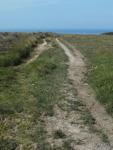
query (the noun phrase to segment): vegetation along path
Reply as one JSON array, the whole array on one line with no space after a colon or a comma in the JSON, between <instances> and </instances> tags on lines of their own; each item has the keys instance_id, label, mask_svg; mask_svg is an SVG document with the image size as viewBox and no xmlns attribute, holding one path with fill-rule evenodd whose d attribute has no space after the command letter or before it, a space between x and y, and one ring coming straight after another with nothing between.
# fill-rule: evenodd
<instances>
[{"instance_id":1,"label":"vegetation along path","mask_svg":"<svg viewBox=\"0 0 113 150\"><path fill-rule=\"evenodd\" d=\"M11 51L11 57L6 64L6 59L8 55L4 56L1 62L0 73L0 150L113 150L113 122L112 118L108 115L104 109L96 100L95 95L93 91L88 84L84 82L85 73L87 73L87 69L84 58L80 52L76 50L73 46L64 40L60 38L55 40L54 37L47 36L42 44L38 45L33 52L30 45L30 57L25 58L17 64L10 62L12 57L17 60L16 56ZM40 38L38 38L33 45L37 46L37 43L40 43Z\"/></svg>"},{"instance_id":2,"label":"vegetation along path","mask_svg":"<svg viewBox=\"0 0 113 150\"><path fill-rule=\"evenodd\" d=\"M98 103L100 102L96 101L94 93L88 84L83 82L84 76L87 70L86 71L86 66L83 55L77 50L74 48L68 43L64 41L63 43L58 39L56 39L56 40L59 45L65 52L65 53L69 58L69 77L72 81L75 87L76 87L77 93L77 98L83 102L91 113L95 120L95 127L97 131L98 129L105 133L108 138L109 141L111 146L110 146L111 148L109 149L113 149L113 121L112 117L109 116L106 112L103 106ZM63 44L64 43L66 44Z\"/></svg>"},{"instance_id":3,"label":"vegetation along path","mask_svg":"<svg viewBox=\"0 0 113 150\"><path fill-rule=\"evenodd\" d=\"M46 49L48 48L47 45L47 43L45 39L44 39L42 44L38 45L35 49L34 56L31 57L26 63L27 66L29 64L36 60L39 55Z\"/></svg>"}]
</instances>

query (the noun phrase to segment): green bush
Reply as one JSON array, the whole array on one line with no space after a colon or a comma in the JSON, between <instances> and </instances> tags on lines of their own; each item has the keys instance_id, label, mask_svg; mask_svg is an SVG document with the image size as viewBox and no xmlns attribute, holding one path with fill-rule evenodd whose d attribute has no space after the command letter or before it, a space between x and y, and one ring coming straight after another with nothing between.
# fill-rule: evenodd
<instances>
[{"instance_id":1,"label":"green bush","mask_svg":"<svg viewBox=\"0 0 113 150\"><path fill-rule=\"evenodd\" d=\"M29 47L26 47L22 49L13 50L8 53L4 54L5 55L0 56L0 67L4 67L11 66L19 65L22 61L23 58L27 58L30 54L30 53L33 49L32 50L31 46L27 46Z\"/></svg>"}]
</instances>

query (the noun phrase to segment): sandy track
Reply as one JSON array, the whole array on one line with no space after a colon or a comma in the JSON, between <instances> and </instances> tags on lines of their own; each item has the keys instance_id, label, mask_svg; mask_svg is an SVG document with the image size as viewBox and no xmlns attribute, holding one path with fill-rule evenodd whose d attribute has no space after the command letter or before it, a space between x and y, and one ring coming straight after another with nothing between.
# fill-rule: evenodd
<instances>
[{"instance_id":1,"label":"sandy track","mask_svg":"<svg viewBox=\"0 0 113 150\"><path fill-rule=\"evenodd\" d=\"M38 58L40 54L44 52L42 51L45 51L47 48L47 43L45 39L44 42L36 47L34 51L34 55L29 59L25 62L25 65L27 65L31 63L37 59L37 56Z\"/></svg>"},{"instance_id":2,"label":"sandy track","mask_svg":"<svg viewBox=\"0 0 113 150\"><path fill-rule=\"evenodd\" d=\"M63 44L60 40L56 39L56 40L60 47L64 50L66 55L68 56L69 60L69 78L74 82L72 83L76 86L78 94L77 96L87 107L90 111L92 115L96 120L96 126L98 129L102 129L106 135L107 135L110 142L110 149L112 150L113 148L113 118L106 113L105 109L95 98L94 92L93 91L89 85L83 82L84 77L84 73L87 71L85 61L84 63L84 58L82 54L77 50L70 45L69 43ZM69 45L69 47L73 48L73 50L67 47L66 45L68 45ZM90 149L93 150L94 148ZM108 150L108 149L109 148L105 149Z\"/></svg>"}]
</instances>

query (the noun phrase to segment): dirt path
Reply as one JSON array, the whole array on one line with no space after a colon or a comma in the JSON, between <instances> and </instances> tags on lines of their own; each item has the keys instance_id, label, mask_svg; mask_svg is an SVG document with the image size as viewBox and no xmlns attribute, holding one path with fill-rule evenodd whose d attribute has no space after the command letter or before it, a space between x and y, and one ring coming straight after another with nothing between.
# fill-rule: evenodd
<instances>
[{"instance_id":1,"label":"dirt path","mask_svg":"<svg viewBox=\"0 0 113 150\"><path fill-rule=\"evenodd\" d=\"M106 135L107 135L111 145L111 148L109 149L113 149L113 121L112 117L109 116L106 112L103 106L96 100L93 92L89 85L83 82L84 77L84 73L87 71L86 66L85 64L83 55L78 51L72 47L70 47L74 49L72 50L70 49L66 46L68 43L66 45L62 43L62 42L57 39L56 40L60 47L64 50L66 54L69 58L69 77L73 82L73 83L77 90L77 98L83 102L87 107L90 111L92 115L96 120L96 126L98 129L102 129ZM69 47L71 46L69 43ZM105 149L107 150L109 148ZM94 149L93 147L92 150Z\"/></svg>"},{"instance_id":2,"label":"dirt path","mask_svg":"<svg viewBox=\"0 0 113 150\"><path fill-rule=\"evenodd\" d=\"M25 62L24 65L27 65L31 63L37 59L38 56L39 58L39 56L43 51L47 49L47 43L45 39L44 42L36 47L34 51L34 54L32 54L32 57Z\"/></svg>"}]
</instances>

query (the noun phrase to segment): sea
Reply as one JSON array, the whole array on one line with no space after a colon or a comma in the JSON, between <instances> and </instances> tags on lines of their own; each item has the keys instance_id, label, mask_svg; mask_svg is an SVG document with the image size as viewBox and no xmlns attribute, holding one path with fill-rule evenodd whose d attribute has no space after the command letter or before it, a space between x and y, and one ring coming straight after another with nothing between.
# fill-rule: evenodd
<instances>
[{"instance_id":1,"label":"sea","mask_svg":"<svg viewBox=\"0 0 113 150\"><path fill-rule=\"evenodd\" d=\"M113 29L109 30L110 29L64 29L60 30L57 30L53 32L64 34L95 34L93 35L98 34L96 35L109 32L113 32Z\"/></svg>"},{"instance_id":2,"label":"sea","mask_svg":"<svg viewBox=\"0 0 113 150\"><path fill-rule=\"evenodd\" d=\"M96 35L108 32L113 32L113 29L5 29L7 30L3 29L5 30L0 30L0 32L49 32L61 34L92 34Z\"/></svg>"}]
</instances>

